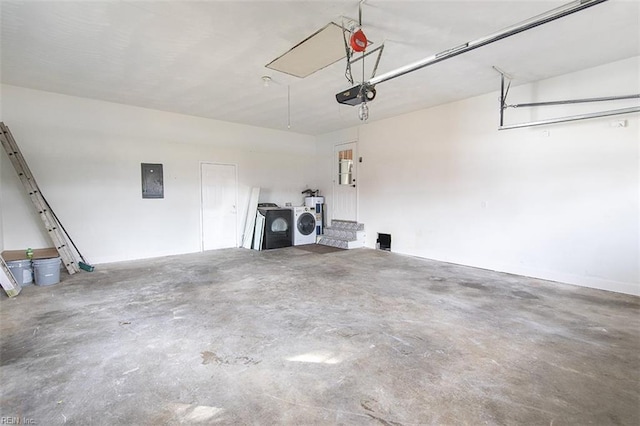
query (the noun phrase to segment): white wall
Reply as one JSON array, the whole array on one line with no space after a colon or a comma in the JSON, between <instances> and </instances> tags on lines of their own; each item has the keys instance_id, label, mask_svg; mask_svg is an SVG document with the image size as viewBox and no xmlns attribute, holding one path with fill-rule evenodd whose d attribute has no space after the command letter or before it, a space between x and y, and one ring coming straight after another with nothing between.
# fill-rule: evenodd
<instances>
[{"instance_id":1,"label":"white wall","mask_svg":"<svg viewBox=\"0 0 640 426\"><path fill-rule=\"evenodd\" d=\"M364 163L358 164L359 220L366 224L368 247L375 247L376 233L391 233L392 251L433 259L633 294L640 294L639 203L639 115L635 114L515 130L498 131L498 92L401 116L318 137L318 154L324 170L320 186L331 210L331 166L333 145L356 139ZM640 93L640 57L626 60L529 85L512 88L509 97L511 103ZM591 110L613 109L633 105L625 101L619 102L507 112L507 123L543 118L543 114L560 116ZM376 100L370 104L371 115L375 117L375 104L384 101L384 88L381 84ZM626 120L627 127L617 128L609 126L617 120Z\"/></svg>"},{"instance_id":2,"label":"white wall","mask_svg":"<svg viewBox=\"0 0 640 426\"><path fill-rule=\"evenodd\" d=\"M78 246L90 262L97 263L200 251L200 161L238 164L238 239L241 240L251 186L262 187L260 200L283 204L287 202L302 203L301 191L315 184L310 177L315 151L315 138L290 132L283 132L74 97L2 85L2 120L10 128L43 192ZM0 194L4 249L47 247L51 245L4 152L0 157ZM141 162L164 164L165 199L141 199Z\"/></svg>"}]
</instances>

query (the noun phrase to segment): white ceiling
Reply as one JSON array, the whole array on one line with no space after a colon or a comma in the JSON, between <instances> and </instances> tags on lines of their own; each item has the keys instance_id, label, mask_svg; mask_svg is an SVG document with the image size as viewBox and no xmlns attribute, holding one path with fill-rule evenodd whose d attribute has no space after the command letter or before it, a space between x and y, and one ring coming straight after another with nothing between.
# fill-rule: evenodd
<instances>
[{"instance_id":1,"label":"white ceiling","mask_svg":"<svg viewBox=\"0 0 640 426\"><path fill-rule=\"evenodd\" d=\"M331 21L340 22L342 16L357 17L359 0L323 1L43 1L1 1L1 77L3 83L60 93L276 129L288 129L287 85L291 94L291 132L319 134L359 124L356 108L337 104L334 95L350 86L344 77L345 59L302 79L267 69L265 65ZM514 76L516 85L640 55L640 2L636 0L610 0L602 4L379 85L376 99L370 103L370 121L498 90L500 77L492 68L493 64ZM568 2L564 1L423 1L367 0L363 7L363 28L370 40L386 43L379 74L494 32ZM270 88L263 87L262 75L272 76ZM367 76L374 61L366 60ZM362 72L358 63L356 76Z\"/></svg>"}]
</instances>

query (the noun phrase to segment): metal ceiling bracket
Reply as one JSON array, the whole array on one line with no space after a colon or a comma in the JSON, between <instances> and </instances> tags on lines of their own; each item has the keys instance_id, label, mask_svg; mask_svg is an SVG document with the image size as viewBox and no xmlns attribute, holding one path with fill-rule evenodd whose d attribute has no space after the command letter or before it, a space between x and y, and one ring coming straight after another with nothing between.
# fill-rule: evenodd
<instances>
[{"instance_id":1,"label":"metal ceiling bracket","mask_svg":"<svg viewBox=\"0 0 640 426\"><path fill-rule=\"evenodd\" d=\"M346 56L347 61L345 72L345 77L349 82L350 84L354 84L351 68L351 50L348 43L346 34L350 31L346 29L344 25L344 20L342 26L344 45Z\"/></svg>"},{"instance_id":2,"label":"metal ceiling bracket","mask_svg":"<svg viewBox=\"0 0 640 426\"><path fill-rule=\"evenodd\" d=\"M517 34L585 9L607 1L608 0L577 0L513 25L497 32L441 52L423 59L372 78L366 83L370 85L375 85L420 69L425 67L461 54Z\"/></svg>"},{"instance_id":3,"label":"metal ceiling bracket","mask_svg":"<svg viewBox=\"0 0 640 426\"><path fill-rule=\"evenodd\" d=\"M370 78L376 77L375 76L384 48L384 42L383 44L376 48L350 61L350 64L353 64L360 60L364 59L365 57L370 55L376 52L378 52L378 53Z\"/></svg>"},{"instance_id":4,"label":"metal ceiling bracket","mask_svg":"<svg viewBox=\"0 0 640 426\"><path fill-rule=\"evenodd\" d=\"M503 71L497 67L493 66L494 69L501 74L501 84L500 107L500 126L503 126L504 122L504 112L507 106L506 101L508 93L511 83L511 78ZM508 85L505 90L505 78L509 79Z\"/></svg>"},{"instance_id":5,"label":"metal ceiling bracket","mask_svg":"<svg viewBox=\"0 0 640 426\"><path fill-rule=\"evenodd\" d=\"M364 53L364 54L356 58L351 60L350 63L353 64L358 61L364 58L365 57L370 55L378 51L380 51L384 48L384 44L382 44L382 45L374 49ZM378 56L380 56L381 53L380 52Z\"/></svg>"},{"instance_id":6,"label":"metal ceiling bracket","mask_svg":"<svg viewBox=\"0 0 640 426\"><path fill-rule=\"evenodd\" d=\"M507 104L507 96L511 83L511 79L505 72L494 66L493 68L501 74L500 114L500 121L499 130L505 130L551 124L588 119L640 112L640 106L588 113L570 116L553 118L531 122L504 125L504 116L507 108L519 108L549 106L610 101L636 99L640 99L640 94L600 97L576 99L528 103L512 104ZM505 78L509 78L509 82L505 89Z\"/></svg>"},{"instance_id":7,"label":"metal ceiling bracket","mask_svg":"<svg viewBox=\"0 0 640 426\"><path fill-rule=\"evenodd\" d=\"M362 83L361 87L365 87L364 74L364 58L372 53L379 52L370 78L374 78L384 47L384 43L380 46L368 52L363 51L361 55L354 59L354 53L350 47L347 38L347 33L352 34L356 28L362 28L362 7L366 0L360 0L358 7L358 20L346 16L342 16L342 25L344 45L347 60L345 72L345 76L350 84L354 84L354 81L351 66L359 60L363 60L363 70ZM374 44L372 41L367 39L367 43L370 45ZM345 19L347 20L348 26L345 26Z\"/></svg>"}]
</instances>

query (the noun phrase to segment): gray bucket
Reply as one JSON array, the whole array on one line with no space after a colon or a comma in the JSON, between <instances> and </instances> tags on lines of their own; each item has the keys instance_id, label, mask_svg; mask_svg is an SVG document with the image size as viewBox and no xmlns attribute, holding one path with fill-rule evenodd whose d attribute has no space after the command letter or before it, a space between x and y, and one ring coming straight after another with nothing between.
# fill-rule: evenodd
<instances>
[{"instance_id":1,"label":"gray bucket","mask_svg":"<svg viewBox=\"0 0 640 426\"><path fill-rule=\"evenodd\" d=\"M20 286L25 286L33 284L33 273L31 261L26 259L24 260L8 261L6 263L9 269L14 277L16 281Z\"/></svg>"},{"instance_id":2,"label":"gray bucket","mask_svg":"<svg viewBox=\"0 0 640 426\"><path fill-rule=\"evenodd\" d=\"M33 260L33 264L35 284L39 286L46 286L56 284L60 282L60 269L61 261L59 257L55 258Z\"/></svg>"}]
</instances>

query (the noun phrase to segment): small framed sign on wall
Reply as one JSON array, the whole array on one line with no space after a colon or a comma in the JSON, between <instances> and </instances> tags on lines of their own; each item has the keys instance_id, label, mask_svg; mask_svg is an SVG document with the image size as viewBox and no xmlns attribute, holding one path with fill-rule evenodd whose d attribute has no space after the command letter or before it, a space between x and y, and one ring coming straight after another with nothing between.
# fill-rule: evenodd
<instances>
[{"instance_id":1,"label":"small framed sign on wall","mask_svg":"<svg viewBox=\"0 0 640 426\"><path fill-rule=\"evenodd\" d=\"M142 198L164 198L163 173L163 164L141 163L142 189Z\"/></svg>"}]
</instances>

